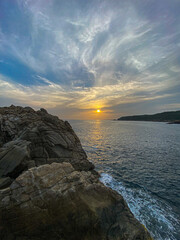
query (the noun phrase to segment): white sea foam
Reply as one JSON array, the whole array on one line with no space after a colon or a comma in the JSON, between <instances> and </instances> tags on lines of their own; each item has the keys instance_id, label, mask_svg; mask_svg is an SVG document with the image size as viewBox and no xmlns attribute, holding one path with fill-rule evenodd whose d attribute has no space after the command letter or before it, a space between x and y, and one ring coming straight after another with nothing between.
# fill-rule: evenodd
<instances>
[{"instance_id":1,"label":"white sea foam","mask_svg":"<svg viewBox=\"0 0 180 240\"><path fill-rule=\"evenodd\" d=\"M106 173L102 173L100 179L106 186L110 187L115 190L123 196L132 212L137 219L143 224L145 225L147 229L151 232L152 236L157 240L177 240L175 233L177 232L178 222L176 218L173 213L171 215L172 210L169 206L162 202L156 200L154 196L150 195L146 190L138 188L127 188L122 182L116 181L113 177Z\"/></svg>"}]
</instances>

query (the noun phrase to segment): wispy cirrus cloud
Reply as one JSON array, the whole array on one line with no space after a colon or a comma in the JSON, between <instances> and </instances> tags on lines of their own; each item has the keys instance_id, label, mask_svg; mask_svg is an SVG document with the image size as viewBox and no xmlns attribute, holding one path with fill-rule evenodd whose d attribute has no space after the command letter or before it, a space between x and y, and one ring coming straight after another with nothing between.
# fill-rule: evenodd
<instances>
[{"instance_id":1,"label":"wispy cirrus cloud","mask_svg":"<svg viewBox=\"0 0 180 240\"><path fill-rule=\"evenodd\" d=\"M178 106L179 102L176 90L180 85L179 78L180 58L179 50L180 46L180 18L178 14L180 4L177 0L153 1L109 1L105 0L91 1L78 0L74 1L40 0L17 0L13 2L9 0L2 0L0 6L2 10L0 28L0 73L1 95L4 99L11 95L12 101L34 106L45 106L51 109L62 109L65 104L67 109L73 109L79 111L89 111L99 106L111 112L112 117L121 113L122 105L134 103L151 101L157 99L163 99L165 105L171 109L171 102L167 105L167 101L170 101ZM161 104L156 104L150 111L164 109ZM141 112L148 111L142 108ZM67 111L63 110L65 117Z\"/></svg>"}]
</instances>

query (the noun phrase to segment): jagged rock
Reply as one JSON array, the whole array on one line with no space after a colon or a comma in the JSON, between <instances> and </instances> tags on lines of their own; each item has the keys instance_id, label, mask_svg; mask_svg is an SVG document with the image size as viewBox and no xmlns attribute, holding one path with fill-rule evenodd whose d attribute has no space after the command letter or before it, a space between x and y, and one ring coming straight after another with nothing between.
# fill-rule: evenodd
<instances>
[{"instance_id":1,"label":"jagged rock","mask_svg":"<svg viewBox=\"0 0 180 240\"><path fill-rule=\"evenodd\" d=\"M86 154L82 148L81 143L68 122L60 120L58 117L48 114L46 110L42 109L36 112L32 108L28 107L23 108L18 106L18 107L11 105L10 107L0 108L0 146L2 147L0 151L0 176L4 177L9 176L13 179L17 177L21 172L31 167L53 162L69 162L78 170L94 170L94 165L87 160Z\"/></svg>"},{"instance_id":2,"label":"jagged rock","mask_svg":"<svg viewBox=\"0 0 180 240\"><path fill-rule=\"evenodd\" d=\"M86 154L82 148L80 141L67 121L63 121L49 114L43 109L36 111L29 107L17 107L13 106L0 108L0 207L0 239L3 240L110 240L151 240L152 238L144 227L136 220L123 199L119 194L103 185L99 180L99 175L94 169L94 165L87 160Z\"/></svg>"},{"instance_id":3,"label":"jagged rock","mask_svg":"<svg viewBox=\"0 0 180 240\"><path fill-rule=\"evenodd\" d=\"M88 171L76 171L70 163L53 163L50 165L45 165L28 170L18 177L5 192L0 191L0 223L1 231L0 236L2 240L11 239L16 239L20 240L31 239L35 240L42 239L82 240L105 240L136 239L140 240L147 239L151 239L150 236L143 226L133 217L122 197L102 184L95 175Z\"/></svg>"},{"instance_id":4,"label":"jagged rock","mask_svg":"<svg viewBox=\"0 0 180 240\"><path fill-rule=\"evenodd\" d=\"M8 186L12 183L12 181L10 177L3 177L5 178L0 178L0 189L6 188Z\"/></svg>"},{"instance_id":5,"label":"jagged rock","mask_svg":"<svg viewBox=\"0 0 180 240\"><path fill-rule=\"evenodd\" d=\"M40 111L46 113L44 114L48 114L47 110L43 108L41 108Z\"/></svg>"},{"instance_id":6,"label":"jagged rock","mask_svg":"<svg viewBox=\"0 0 180 240\"><path fill-rule=\"evenodd\" d=\"M29 159L29 155L28 146L30 143L30 142L19 140L14 140L16 141L11 141L3 146L5 147L1 149L0 156L0 177L5 177L9 176L13 178L15 178L24 170L28 168L27 161Z\"/></svg>"}]
</instances>

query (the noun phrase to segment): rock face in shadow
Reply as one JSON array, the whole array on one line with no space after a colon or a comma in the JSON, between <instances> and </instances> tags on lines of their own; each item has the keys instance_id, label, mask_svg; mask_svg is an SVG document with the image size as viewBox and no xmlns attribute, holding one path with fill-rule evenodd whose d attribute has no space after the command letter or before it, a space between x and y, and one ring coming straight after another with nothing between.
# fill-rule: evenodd
<instances>
[{"instance_id":1,"label":"rock face in shadow","mask_svg":"<svg viewBox=\"0 0 180 240\"><path fill-rule=\"evenodd\" d=\"M116 192L106 187L99 181L98 174L94 169L94 165L88 161L85 153L78 138L68 123L48 114L44 109L36 112L30 108L24 108L12 106L8 108L0 108L0 140L1 142L0 155L0 240L102 240L145 240L152 239L147 231L133 216L123 198Z\"/></svg>"},{"instance_id":2,"label":"rock face in shadow","mask_svg":"<svg viewBox=\"0 0 180 240\"><path fill-rule=\"evenodd\" d=\"M38 166L55 162L61 163L62 162L70 162L76 170L90 170L94 169L94 165L87 160L86 154L82 148L80 141L67 121L64 122L57 117L51 115L44 109L36 111L29 107L24 108L12 106L5 108L0 108L0 178L10 177L11 179L15 179L22 172L31 167Z\"/></svg>"}]
</instances>

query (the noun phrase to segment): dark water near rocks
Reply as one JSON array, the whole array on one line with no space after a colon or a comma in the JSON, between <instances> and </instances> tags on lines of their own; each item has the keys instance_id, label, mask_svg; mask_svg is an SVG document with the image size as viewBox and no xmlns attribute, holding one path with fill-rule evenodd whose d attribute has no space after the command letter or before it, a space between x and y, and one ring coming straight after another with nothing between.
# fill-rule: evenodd
<instances>
[{"instance_id":1,"label":"dark water near rocks","mask_svg":"<svg viewBox=\"0 0 180 240\"><path fill-rule=\"evenodd\" d=\"M75 121L70 121L73 128L79 137L84 148L87 153L89 160L95 164L96 168L101 174L101 181L117 191L123 196L136 218L148 228L155 240L180 240L180 125L169 125L165 123L137 122L105 121Z\"/></svg>"}]
</instances>

